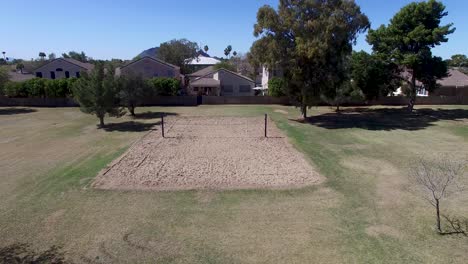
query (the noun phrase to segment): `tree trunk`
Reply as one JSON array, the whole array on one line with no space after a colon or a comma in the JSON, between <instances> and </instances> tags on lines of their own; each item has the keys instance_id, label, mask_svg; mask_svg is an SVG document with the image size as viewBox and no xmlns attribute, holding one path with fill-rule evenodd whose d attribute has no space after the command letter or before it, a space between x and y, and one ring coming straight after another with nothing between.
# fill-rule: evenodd
<instances>
[{"instance_id":1,"label":"tree trunk","mask_svg":"<svg viewBox=\"0 0 468 264\"><path fill-rule=\"evenodd\" d=\"M135 106L134 105L130 105L128 108L130 112L131 116L133 116L134 118L135 114Z\"/></svg>"},{"instance_id":2,"label":"tree trunk","mask_svg":"<svg viewBox=\"0 0 468 264\"><path fill-rule=\"evenodd\" d=\"M336 106L336 112L340 112L340 106L338 103Z\"/></svg>"},{"instance_id":3,"label":"tree trunk","mask_svg":"<svg viewBox=\"0 0 468 264\"><path fill-rule=\"evenodd\" d=\"M104 116L99 116L100 124L100 126L101 128L105 126L104 120Z\"/></svg>"},{"instance_id":4,"label":"tree trunk","mask_svg":"<svg viewBox=\"0 0 468 264\"><path fill-rule=\"evenodd\" d=\"M417 92L416 83L416 79L413 71L411 82L411 93L410 98L408 104L408 110L409 112L413 112L415 103L416 101Z\"/></svg>"},{"instance_id":5,"label":"tree trunk","mask_svg":"<svg viewBox=\"0 0 468 264\"><path fill-rule=\"evenodd\" d=\"M304 120L307 119L307 107L304 103L301 107L302 108L301 110Z\"/></svg>"},{"instance_id":6,"label":"tree trunk","mask_svg":"<svg viewBox=\"0 0 468 264\"><path fill-rule=\"evenodd\" d=\"M436 199L436 209L437 221L436 225L437 223L437 229L439 233L442 233L441 227L440 210L440 206L439 208L440 203L438 199Z\"/></svg>"}]
</instances>

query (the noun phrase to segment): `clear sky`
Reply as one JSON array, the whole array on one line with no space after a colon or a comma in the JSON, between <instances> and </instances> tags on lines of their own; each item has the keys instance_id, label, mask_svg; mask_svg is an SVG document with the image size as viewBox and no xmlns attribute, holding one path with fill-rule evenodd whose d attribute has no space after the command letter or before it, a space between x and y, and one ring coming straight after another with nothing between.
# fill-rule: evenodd
<instances>
[{"instance_id":1,"label":"clear sky","mask_svg":"<svg viewBox=\"0 0 468 264\"><path fill-rule=\"evenodd\" d=\"M71 50L84 51L87 55L97 59L107 59L114 58L131 59L142 51L174 38L185 38L210 47L210 55L222 56L224 48L230 44L237 52L247 52L255 39L252 34L258 8L266 4L277 7L278 0L238 0L234 1L218 0L91 0L62 1L50 0L25 0L21 1L11 0L2 0L0 20L0 49L7 52L8 57L29 59L36 58L40 50L49 53L54 52L58 55ZM457 29L448 42L434 50L434 54L447 58L456 53L468 54L468 0L443 0L449 14L444 23L453 22ZM408 0L355 0L370 19L373 28L385 23L403 6L412 1ZM361 35L355 49L371 50L365 41L365 35Z\"/></svg>"}]
</instances>

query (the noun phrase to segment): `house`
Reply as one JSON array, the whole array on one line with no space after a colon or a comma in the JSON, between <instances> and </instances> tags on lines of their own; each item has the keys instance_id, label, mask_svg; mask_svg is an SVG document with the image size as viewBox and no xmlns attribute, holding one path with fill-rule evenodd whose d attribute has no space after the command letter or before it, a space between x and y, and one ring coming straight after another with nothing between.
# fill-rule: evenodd
<instances>
[{"instance_id":1,"label":"house","mask_svg":"<svg viewBox=\"0 0 468 264\"><path fill-rule=\"evenodd\" d=\"M39 67L33 71L35 76L39 78L56 79L68 78L73 77L80 77L81 72L85 72L90 71L94 68L94 65L89 63L84 63L74 59L68 58L59 58L50 61Z\"/></svg>"},{"instance_id":2,"label":"house","mask_svg":"<svg viewBox=\"0 0 468 264\"><path fill-rule=\"evenodd\" d=\"M468 96L468 76L460 71L456 69L449 69L449 76L437 81L441 87L434 91L433 95L450 96Z\"/></svg>"},{"instance_id":3,"label":"house","mask_svg":"<svg viewBox=\"0 0 468 264\"><path fill-rule=\"evenodd\" d=\"M283 76L283 72L279 68L275 68L271 70L269 69L265 66L263 66L259 72L259 76L257 76L257 79L260 80L261 86L263 88L266 90L268 90L268 84L271 79L275 77L281 77Z\"/></svg>"},{"instance_id":4,"label":"house","mask_svg":"<svg viewBox=\"0 0 468 264\"><path fill-rule=\"evenodd\" d=\"M468 96L468 76L458 70L454 69L450 69L447 77L437 80L437 83L440 87L430 94L432 95L437 96ZM429 92L424 88L424 86L421 82L417 81L416 84L418 88L417 91L417 96L423 96L421 97L429 96ZM399 96L403 95L401 87L391 94L395 96ZM406 72L402 74L406 77Z\"/></svg>"},{"instance_id":5,"label":"house","mask_svg":"<svg viewBox=\"0 0 468 264\"><path fill-rule=\"evenodd\" d=\"M199 54L196 58L189 61L188 62L187 64L191 71L198 71L207 67L215 65L221 62L217 59L209 56L209 55L203 52L199 52Z\"/></svg>"},{"instance_id":6,"label":"house","mask_svg":"<svg viewBox=\"0 0 468 264\"><path fill-rule=\"evenodd\" d=\"M203 75L195 78L190 81L188 89L188 94L195 95L224 96L253 96L254 92L255 82L247 77L231 71L224 69L217 69L219 70L214 70Z\"/></svg>"},{"instance_id":7,"label":"house","mask_svg":"<svg viewBox=\"0 0 468 264\"><path fill-rule=\"evenodd\" d=\"M157 77L166 77L173 78L182 79L179 67L168 63L162 60L149 56L145 56L129 63L121 67L116 70L116 74L119 75L134 74L139 75L146 79Z\"/></svg>"}]
</instances>

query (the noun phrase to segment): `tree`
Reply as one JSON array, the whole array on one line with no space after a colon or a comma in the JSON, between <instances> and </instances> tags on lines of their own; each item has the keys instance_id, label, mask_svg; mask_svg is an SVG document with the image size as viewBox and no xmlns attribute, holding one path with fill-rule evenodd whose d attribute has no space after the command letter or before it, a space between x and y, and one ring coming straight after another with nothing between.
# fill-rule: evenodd
<instances>
[{"instance_id":1,"label":"tree","mask_svg":"<svg viewBox=\"0 0 468 264\"><path fill-rule=\"evenodd\" d=\"M237 70L234 64L233 64L229 61L220 61L220 62L214 65L213 66L215 70L221 69L225 69L231 71L236 72Z\"/></svg>"},{"instance_id":2,"label":"tree","mask_svg":"<svg viewBox=\"0 0 468 264\"><path fill-rule=\"evenodd\" d=\"M23 63L17 63L16 66L16 70L20 70L21 73L23 73L23 70L25 67Z\"/></svg>"},{"instance_id":3,"label":"tree","mask_svg":"<svg viewBox=\"0 0 468 264\"><path fill-rule=\"evenodd\" d=\"M426 161L428 160L420 160L416 166L411 169L410 176L413 181L420 190L425 200L426 200L435 208L436 224L437 231L442 234L443 233L441 221L441 202L461 189L460 182L461 184L460 178L463 174L465 165L461 162L454 161L445 157L438 160ZM450 217L446 218L450 221Z\"/></svg>"},{"instance_id":4,"label":"tree","mask_svg":"<svg viewBox=\"0 0 468 264\"><path fill-rule=\"evenodd\" d=\"M257 14L257 23L254 27L254 35L261 38L253 43L251 50L251 58L255 65L265 65L269 68L281 68L284 73L284 78L287 84L286 95L300 108L304 118L307 118L307 109L318 102L321 95L335 90L335 82L344 59L351 54L353 44L356 40L358 34L370 28L367 16L361 13L359 6L354 1L342 0L280 0L278 11L269 6L261 7Z\"/></svg>"},{"instance_id":5,"label":"tree","mask_svg":"<svg viewBox=\"0 0 468 264\"><path fill-rule=\"evenodd\" d=\"M74 51L71 51L67 53L63 53L62 56L64 58L71 58L79 61L84 63L88 62L90 58L86 55L83 51L79 53Z\"/></svg>"},{"instance_id":6,"label":"tree","mask_svg":"<svg viewBox=\"0 0 468 264\"><path fill-rule=\"evenodd\" d=\"M453 67L468 67L468 59L466 55L458 54L454 55L448 61L448 66Z\"/></svg>"},{"instance_id":7,"label":"tree","mask_svg":"<svg viewBox=\"0 0 468 264\"><path fill-rule=\"evenodd\" d=\"M232 46L230 45L229 44L225 50L224 49L224 53L226 57L227 59L232 50Z\"/></svg>"},{"instance_id":8,"label":"tree","mask_svg":"<svg viewBox=\"0 0 468 264\"><path fill-rule=\"evenodd\" d=\"M237 55L237 51L234 51L233 54L234 57L238 56Z\"/></svg>"},{"instance_id":9,"label":"tree","mask_svg":"<svg viewBox=\"0 0 468 264\"><path fill-rule=\"evenodd\" d=\"M417 91L422 88L417 86L417 81L419 81L424 85L424 89L431 91L437 88L436 80L447 76L447 64L439 57L433 56L431 50L434 47L448 41L447 36L455 31L451 23L441 27L441 19L446 16L445 7L442 3L435 0L430 0L426 2L414 2L402 8L391 20L388 26L383 25L375 30L370 29L367 38L368 43L373 46L374 53L384 56L396 63L400 68L400 72L406 72L397 76L409 85L410 89L408 107L409 112L413 110L416 99Z\"/></svg>"},{"instance_id":10,"label":"tree","mask_svg":"<svg viewBox=\"0 0 468 264\"><path fill-rule=\"evenodd\" d=\"M57 59L56 58L56 54L55 53L51 53L48 55L48 59L51 60Z\"/></svg>"},{"instance_id":11,"label":"tree","mask_svg":"<svg viewBox=\"0 0 468 264\"><path fill-rule=\"evenodd\" d=\"M195 59L198 55L199 48L197 43L190 41L186 39L175 39L168 42L162 43L159 48L157 56L161 59L167 62L175 65L181 68L181 73L187 73L187 65L191 60Z\"/></svg>"},{"instance_id":12,"label":"tree","mask_svg":"<svg viewBox=\"0 0 468 264\"><path fill-rule=\"evenodd\" d=\"M42 61L45 60L46 54L43 52L39 52L39 55L38 55L41 59Z\"/></svg>"},{"instance_id":13,"label":"tree","mask_svg":"<svg viewBox=\"0 0 468 264\"><path fill-rule=\"evenodd\" d=\"M204 48L205 53L207 53L209 49L208 45L205 45Z\"/></svg>"},{"instance_id":14,"label":"tree","mask_svg":"<svg viewBox=\"0 0 468 264\"><path fill-rule=\"evenodd\" d=\"M230 61L234 66L237 72L245 76L247 76L253 79L255 79L256 73L255 75L255 70L250 62L247 54L238 53L236 57L232 58Z\"/></svg>"},{"instance_id":15,"label":"tree","mask_svg":"<svg viewBox=\"0 0 468 264\"><path fill-rule=\"evenodd\" d=\"M397 65L391 62L386 60L380 56L373 54L369 54L363 50L359 52L353 52L351 58L351 73L352 85L357 89L361 90L366 100L370 100L375 99L382 95L385 96L394 91L401 85L400 79L393 77L399 74Z\"/></svg>"},{"instance_id":16,"label":"tree","mask_svg":"<svg viewBox=\"0 0 468 264\"><path fill-rule=\"evenodd\" d=\"M2 51L3 56L4 58L2 59L6 60L6 54L5 56L6 52L4 51Z\"/></svg>"},{"instance_id":17,"label":"tree","mask_svg":"<svg viewBox=\"0 0 468 264\"><path fill-rule=\"evenodd\" d=\"M6 84L9 80L9 76L8 71L6 67L0 67L0 95L4 94L4 89Z\"/></svg>"},{"instance_id":18,"label":"tree","mask_svg":"<svg viewBox=\"0 0 468 264\"><path fill-rule=\"evenodd\" d=\"M131 115L135 117L135 108L142 103L142 101L145 97L145 90L146 84L142 77L139 75L130 74L132 75L123 75L118 79L119 89L119 97L121 101L122 105L126 106Z\"/></svg>"},{"instance_id":19,"label":"tree","mask_svg":"<svg viewBox=\"0 0 468 264\"><path fill-rule=\"evenodd\" d=\"M272 77L268 82L268 93L270 96L277 97L285 96L286 95L285 91L286 87L286 83L282 78L276 77Z\"/></svg>"},{"instance_id":20,"label":"tree","mask_svg":"<svg viewBox=\"0 0 468 264\"><path fill-rule=\"evenodd\" d=\"M104 118L106 114L119 117L123 115L124 113L123 109L119 106L118 89L118 85L114 73L114 69L110 67L105 68L102 63L97 63L90 74L84 72L81 78L78 79L73 85L73 95L80 105L80 109L85 113L94 114L100 119L100 127L105 127Z\"/></svg>"}]
</instances>

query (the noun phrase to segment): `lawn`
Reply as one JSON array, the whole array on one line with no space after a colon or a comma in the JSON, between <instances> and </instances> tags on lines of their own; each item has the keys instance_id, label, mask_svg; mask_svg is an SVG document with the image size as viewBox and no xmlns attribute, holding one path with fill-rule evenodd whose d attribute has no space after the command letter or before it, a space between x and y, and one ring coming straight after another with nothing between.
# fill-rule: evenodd
<instances>
[{"instance_id":1,"label":"lawn","mask_svg":"<svg viewBox=\"0 0 468 264\"><path fill-rule=\"evenodd\" d=\"M409 115L397 108L347 109L340 115L325 107L311 109L309 122L297 122L299 112L294 107L276 106L202 106L173 108L138 108L138 118L106 119L111 125L105 130L96 130L97 119L74 108L0 108L0 249L0 254L6 254L5 247L19 243L28 243L30 251L42 252L57 245L57 254L64 254L67 260L80 263L316 263L467 263L468 238L456 236L440 236L435 233L433 211L408 185L408 166L416 157L440 154L468 157L468 106L419 106L416 115ZM257 116L267 113L326 180L320 185L293 190L185 191L172 192L95 190L89 186L97 173L159 122L158 112L195 116L215 115L232 116ZM457 213L468 217L468 195L464 194L445 206L450 210L458 208Z\"/></svg>"}]
</instances>

